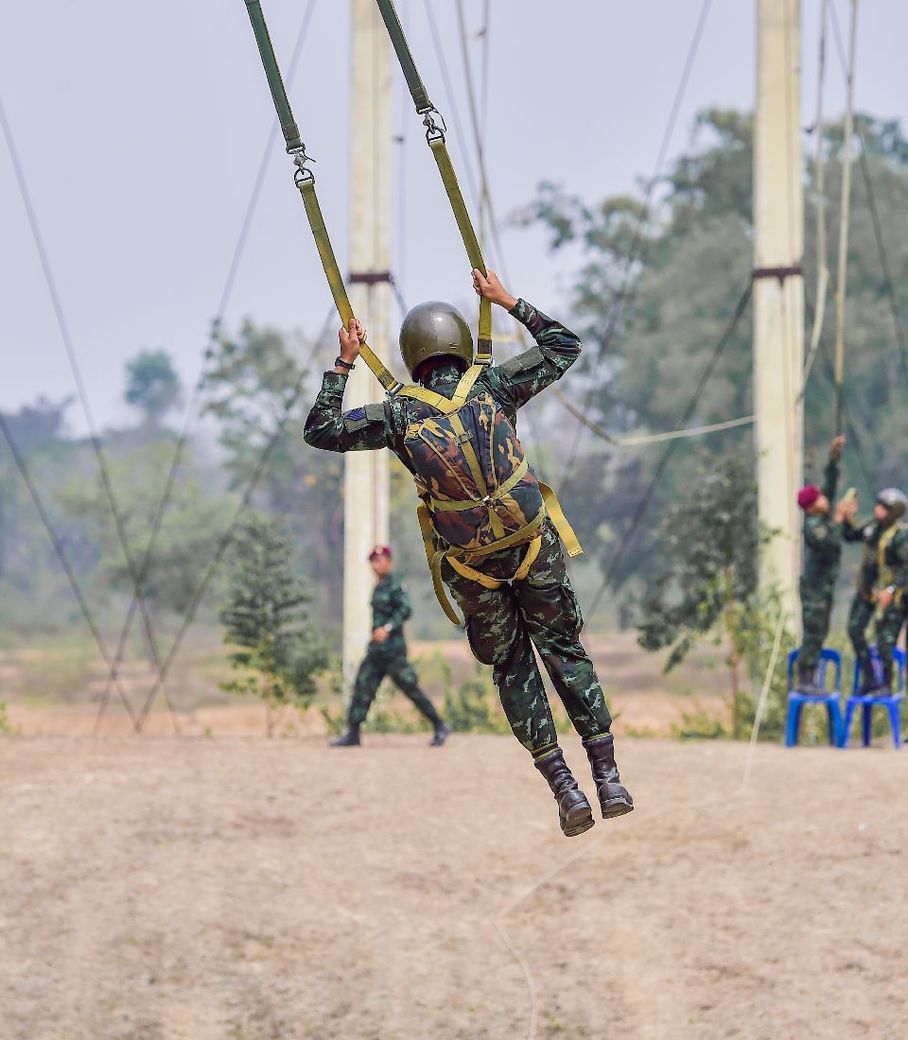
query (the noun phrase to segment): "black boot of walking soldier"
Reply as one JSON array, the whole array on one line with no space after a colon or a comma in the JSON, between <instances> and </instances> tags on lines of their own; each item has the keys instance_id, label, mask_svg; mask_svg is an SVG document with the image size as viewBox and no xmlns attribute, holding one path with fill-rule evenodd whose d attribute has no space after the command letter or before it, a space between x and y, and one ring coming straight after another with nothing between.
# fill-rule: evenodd
<instances>
[{"instance_id":1,"label":"black boot of walking soldier","mask_svg":"<svg viewBox=\"0 0 908 1040\"><path fill-rule=\"evenodd\" d=\"M603 819L619 816L632 811L634 807L633 799L627 789L622 785L614 754L614 737L610 732L602 736L583 741L591 767L601 808Z\"/></svg>"},{"instance_id":2,"label":"black boot of walking soldier","mask_svg":"<svg viewBox=\"0 0 908 1040\"><path fill-rule=\"evenodd\" d=\"M591 828L594 823L590 804L583 792L579 788L565 761L563 753L559 747L534 761L535 766L547 781L558 805L560 826L565 836L576 836Z\"/></svg>"},{"instance_id":3,"label":"black boot of walking soldier","mask_svg":"<svg viewBox=\"0 0 908 1040\"><path fill-rule=\"evenodd\" d=\"M360 746L360 728L359 724L350 724L346 732L340 736L331 741L329 746L334 747L356 747Z\"/></svg>"}]
</instances>

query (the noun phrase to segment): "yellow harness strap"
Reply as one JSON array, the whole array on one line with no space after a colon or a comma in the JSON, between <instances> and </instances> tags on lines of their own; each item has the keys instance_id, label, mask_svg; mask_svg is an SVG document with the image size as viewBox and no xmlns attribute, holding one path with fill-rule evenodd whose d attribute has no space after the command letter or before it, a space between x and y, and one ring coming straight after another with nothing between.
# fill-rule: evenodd
<instances>
[{"instance_id":1,"label":"yellow harness strap","mask_svg":"<svg viewBox=\"0 0 908 1040\"><path fill-rule=\"evenodd\" d=\"M555 491L548 485L539 480L539 484L546 510L564 545L569 557L576 557L584 552L570 523L566 518Z\"/></svg>"},{"instance_id":2,"label":"yellow harness strap","mask_svg":"<svg viewBox=\"0 0 908 1040\"><path fill-rule=\"evenodd\" d=\"M483 504L484 500L441 500L431 497L432 510L437 512L456 511L464 511L475 508ZM523 478L528 471L528 463L524 458L505 483L489 494L488 498L493 501L507 495Z\"/></svg>"},{"instance_id":3,"label":"yellow harness strap","mask_svg":"<svg viewBox=\"0 0 908 1040\"><path fill-rule=\"evenodd\" d=\"M474 364L468 368L462 377L457 386L451 400L458 408L462 407L467 401L468 394L483 371L483 366Z\"/></svg>"}]
</instances>

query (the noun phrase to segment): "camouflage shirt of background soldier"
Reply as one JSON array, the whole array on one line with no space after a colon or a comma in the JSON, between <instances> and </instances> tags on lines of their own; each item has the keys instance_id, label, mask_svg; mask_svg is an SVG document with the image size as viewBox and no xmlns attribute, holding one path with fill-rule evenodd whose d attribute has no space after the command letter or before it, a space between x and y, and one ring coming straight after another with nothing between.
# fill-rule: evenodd
<instances>
[{"instance_id":1,"label":"camouflage shirt of background soldier","mask_svg":"<svg viewBox=\"0 0 908 1040\"><path fill-rule=\"evenodd\" d=\"M388 636L384 642L371 641L369 645L369 653L387 657L406 656L407 650L403 627L404 623L412 614L410 599L407 591L393 573L384 577L376 584L371 599L372 621L372 629L387 628Z\"/></svg>"},{"instance_id":2,"label":"camouflage shirt of background soldier","mask_svg":"<svg viewBox=\"0 0 908 1040\"><path fill-rule=\"evenodd\" d=\"M805 546L804 571L801 581L801 596L833 596L839 574L843 540L847 525L844 521L837 521L827 513L816 515L805 515L803 527ZM837 459L830 457L825 468L821 491L832 504L836 494L839 476L839 465Z\"/></svg>"},{"instance_id":3,"label":"camouflage shirt of background soldier","mask_svg":"<svg viewBox=\"0 0 908 1040\"><path fill-rule=\"evenodd\" d=\"M341 411L346 377L328 371L323 377L322 387L306 423L304 435L306 442L314 447L341 452L389 447L405 465L410 468L404 441L405 432L419 404L404 397L391 397L381 403L371 404L345 413ZM536 341L536 346L500 365L490 367L479 377L467 397L471 399L484 392L488 393L515 426L517 410L538 393L563 375L580 354L580 342L574 334L521 299L510 313L525 325ZM461 378L462 371L453 363L437 367L425 383L430 390L449 395Z\"/></svg>"}]
</instances>

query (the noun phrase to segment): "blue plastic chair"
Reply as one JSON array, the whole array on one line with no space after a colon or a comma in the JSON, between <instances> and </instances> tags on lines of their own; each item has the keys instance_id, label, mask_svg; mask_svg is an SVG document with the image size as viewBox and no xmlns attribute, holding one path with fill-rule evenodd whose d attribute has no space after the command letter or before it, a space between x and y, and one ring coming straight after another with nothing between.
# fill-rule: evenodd
<instances>
[{"instance_id":1,"label":"blue plastic chair","mask_svg":"<svg viewBox=\"0 0 908 1040\"><path fill-rule=\"evenodd\" d=\"M895 749L901 748L900 716L900 706L905 696L906 655L902 648L894 648L893 661L896 677L895 691L889 695L869 697L857 695L861 682L860 666L857 660L855 664L852 694L847 701L841 746L847 748L854 712L860 706L862 710L862 738L863 746L868 747L871 742L872 709L877 705L885 707L888 712ZM882 684L882 671L876 646L870 648L875 677Z\"/></svg>"},{"instance_id":2,"label":"blue plastic chair","mask_svg":"<svg viewBox=\"0 0 908 1040\"><path fill-rule=\"evenodd\" d=\"M810 695L802 693L794 688L794 671L799 652L798 648L791 651L788 657L788 711L786 729L786 747L797 746L803 704L822 704L827 708L829 740L830 746L840 746L843 722L840 704L841 694L842 662L840 653L834 649L822 648L817 673L817 686L825 691L823 695ZM833 671L833 689L827 691L827 679L830 663Z\"/></svg>"}]
</instances>

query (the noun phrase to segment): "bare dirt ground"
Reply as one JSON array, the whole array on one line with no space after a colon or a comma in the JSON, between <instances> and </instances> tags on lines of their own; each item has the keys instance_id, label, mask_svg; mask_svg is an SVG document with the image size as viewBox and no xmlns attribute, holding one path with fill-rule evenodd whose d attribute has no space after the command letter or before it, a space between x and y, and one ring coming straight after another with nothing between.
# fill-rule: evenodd
<instances>
[{"instance_id":1,"label":"bare dirt ground","mask_svg":"<svg viewBox=\"0 0 908 1040\"><path fill-rule=\"evenodd\" d=\"M908 918L906 865L908 757L888 749L854 750L756 748L751 780L743 790L744 745L622 739L619 757L639 810L569 841L561 837L548 791L515 741L506 737L456 737L442 750L428 750L422 736L373 736L360 751L331 751L315 740L9 737L0 739L0 1036L8 1040L518 1040L523 1037L640 1040L829 1040L905 1036ZM584 764L572 739L567 752L579 775Z\"/></svg>"}]
</instances>

